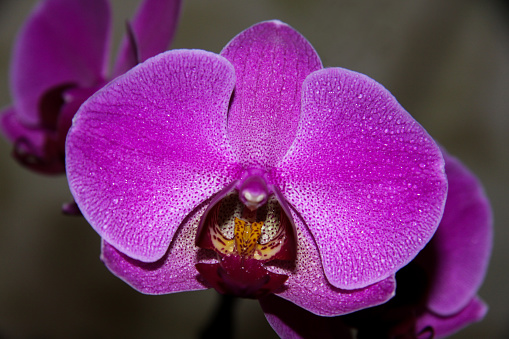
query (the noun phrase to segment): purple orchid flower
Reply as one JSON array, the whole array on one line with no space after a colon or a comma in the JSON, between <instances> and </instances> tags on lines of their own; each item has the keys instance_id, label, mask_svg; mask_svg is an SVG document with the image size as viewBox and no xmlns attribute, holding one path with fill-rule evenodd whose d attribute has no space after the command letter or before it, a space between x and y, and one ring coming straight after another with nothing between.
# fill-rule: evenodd
<instances>
[{"instance_id":1,"label":"purple orchid flower","mask_svg":"<svg viewBox=\"0 0 509 339\"><path fill-rule=\"evenodd\" d=\"M357 329L355 338L400 338L444 338L472 323L481 320L487 312L487 306L476 295L484 279L487 269L492 246L492 215L489 202L478 179L456 159L444 151L445 167L449 185L448 196L442 220L433 238L412 262L396 274L397 284L396 296L385 304L345 316L329 318L319 317L279 298L271 297L270 303L261 302L269 323L282 338L313 338L317 328L321 331L319 338L353 338L350 326Z\"/></svg>"},{"instance_id":2,"label":"purple orchid flower","mask_svg":"<svg viewBox=\"0 0 509 339\"><path fill-rule=\"evenodd\" d=\"M385 302L393 296L395 287L394 274L414 258L432 236L442 216L447 190L443 159L437 144L382 85L364 75L341 68L323 68L315 50L298 32L276 20L255 25L235 37L219 55L201 50L176 50L160 54L137 66L99 91L81 106L73 122L66 143L67 171L70 188L84 216L103 239L102 260L113 273L142 293L159 294L213 288L222 293L264 300L274 294L318 315L331 316L348 313Z\"/></svg>"},{"instance_id":3,"label":"purple orchid flower","mask_svg":"<svg viewBox=\"0 0 509 339\"><path fill-rule=\"evenodd\" d=\"M7 139L14 144L13 156L23 165L34 171L46 174L55 174L64 173L65 139L73 117L80 105L96 91L112 79L150 57L166 50L175 33L182 0L146 0L142 2L133 20L128 26L128 34L124 37L112 74L108 73L111 27L110 7L108 0L47 0L41 2L34 10L19 34L14 48L11 72L11 85L14 104L0 112L0 129Z\"/></svg>"},{"instance_id":4,"label":"purple orchid flower","mask_svg":"<svg viewBox=\"0 0 509 339\"><path fill-rule=\"evenodd\" d=\"M449 182L449 191L443 217L437 232L430 242L414 261L424 272L429 282L426 291L425 306L417 311L416 332L423 333L431 329L436 338L443 338L461 329L471 323L481 320L487 312L487 305L476 295L486 275L492 248L493 228L493 218L489 201L478 179L458 160L449 155L444 150L444 156L446 163L446 172Z\"/></svg>"}]
</instances>

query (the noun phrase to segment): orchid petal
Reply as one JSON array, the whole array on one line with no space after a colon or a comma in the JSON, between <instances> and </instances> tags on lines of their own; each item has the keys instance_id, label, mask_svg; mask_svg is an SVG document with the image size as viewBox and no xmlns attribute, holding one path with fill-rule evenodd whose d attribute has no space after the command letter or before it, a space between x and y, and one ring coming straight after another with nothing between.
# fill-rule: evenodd
<instances>
[{"instance_id":1,"label":"orchid petal","mask_svg":"<svg viewBox=\"0 0 509 339\"><path fill-rule=\"evenodd\" d=\"M335 316L350 313L362 309L384 303L394 296L396 285L394 276L388 278L370 286L356 290L342 290L331 285L324 275L319 252L312 236L298 216L293 212L293 217L297 230L298 247L295 268L285 284L287 288L283 291L276 294L315 314L322 316ZM284 272L275 271L279 274Z\"/></svg>"},{"instance_id":2,"label":"orchid petal","mask_svg":"<svg viewBox=\"0 0 509 339\"><path fill-rule=\"evenodd\" d=\"M137 64L137 62L143 62L149 58L165 51L172 41L175 35L181 8L182 0L144 0L140 5L133 20L130 24L136 41L136 46L133 45L133 40L127 36L123 38L113 74L115 77L126 72ZM139 60L134 61L133 54L139 54Z\"/></svg>"},{"instance_id":3,"label":"orchid petal","mask_svg":"<svg viewBox=\"0 0 509 339\"><path fill-rule=\"evenodd\" d=\"M273 295L270 295L259 300L267 320L280 338L286 339L303 338L301 339L312 338L320 338L324 339L331 338L339 338L344 339L353 338L349 327L344 324L341 317L326 317L318 316L303 309L288 301Z\"/></svg>"},{"instance_id":4,"label":"orchid petal","mask_svg":"<svg viewBox=\"0 0 509 339\"><path fill-rule=\"evenodd\" d=\"M18 112L13 107L9 107L0 112L0 130L7 139L18 147L27 147L26 151L33 153L37 156L42 157L46 135L44 130L27 127L18 120Z\"/></svg>"},{"instance_id":5,"label":"orchid petal","mask_svg":"<svg viewBox=\"0 0 509 339\"><path fill-rule=\"evenodd\" d=\"M487 312L488 308L486 304L481 300L477 298L473 298L466 307L453 316L444 317L428 312L419 317L417 325L417 332L419 333L427 328L433 328L434 338L438 339L447 337L467 326L474 322L482 320Z\"/></svg>"},{"instance_id":6,"label":"orchid petal","mask_svg":"<svg viewBox=\"0 0 509 339\"><path fill-rule=\"evenodd\" d=\"M446 163L446 172L449 183L449 189L443 217L435 235L429 245L417 259L426 258L427 250L432 251L428 257L433 258L435 253L438 258L424 263L433 276L433 283L430 287L428 307L431 311L443 316L456 313L465 307L476 294L484 279L488 266L492 245L492 215L489 202L478 179L457 159L443 152Z\"/></svg>"},{"instance_id":7,"label":"orchid petal","mask_svg":"<svg viewBox=\"0 0 509 339\"><path fill-rule=\"evenodd\" d=\"M438 147L422 127L400 106L392 95L378 83L364 75L340 68L330 68L313 73L304 81L301 117L295 141L283 160L272 173L273 179L279 186L286 199L301 215L312 234L320 251L325 273L330 283L338 288L355 289L367 286L387 278L409 262L425 245L434 233L442 215L447 189L443 158Z\"/></svg>"},{"instance_id":8,"label":"orchid petal","mask_svg":"<svg viewBox=\"0 0 509 339\"><path fill-rule=\"evenodd\" d=\"M102 80L107 66L107 58L110 30L110 8L107 0L90 0L86 1L72 0L47 0L40 3L36 8L21 31L14 48L11 80L13 92L14 104L17 109L20 120L25 124L35 125L39 124L38 109L40 97L47 89L63 84L75 84L85 87L90 86Z\"/></svg>"},{"instance_id":9,"label":"orchid petal","mask_svg":"<svg viewBox=\"0 0 509 339\"><path fill-rule=\"evenodd\" d=\"M217 54L196 50L174 50L151 58L115 80L99 91L82 105L75 118L67 138L66 149L67 174L71 191L82 213L101 237L121 252L134 259L147 262L155 261L164 255L179 225L194 208L233 181L239 174L226 138L226 123L228 103L235 81L233 68L229 62Z\"/></svg>"},{"instance_id":10,"label":"orchid petal","mask_svg":"<svg viewBox=\"0 0 509 339\"><path fill-rule=\"evenodd\" d=\"M234 65L237 81L228 119L228 131L232 147L237 155L241 164L248 166L255 165L266 169L276 164L284 155L290 146L295 135L299 119L301 86L306 76L321 67L320 59L308 41L293 29L280 21L270 21L255 25L235 37L220 53Z\"/></svg>"},{"instance_id":11,"label":"orchid petal","mask_svg":"<svg viewBox=\"0 0 509 339\"><path fill-rule=\"evenodd\" d=\"M199 251L198 247L192 245L196 236L197 226L204 209L203 206L185 221L175 235L167 252L162 258L155 262L149 263L145 263L128 257L103 240L101 259L111 272L131 286L140 292L154 295L205 289L208 288L203 285L196 279L198 275L195 265L198 259Z\"/></svg>"}]
</instances>

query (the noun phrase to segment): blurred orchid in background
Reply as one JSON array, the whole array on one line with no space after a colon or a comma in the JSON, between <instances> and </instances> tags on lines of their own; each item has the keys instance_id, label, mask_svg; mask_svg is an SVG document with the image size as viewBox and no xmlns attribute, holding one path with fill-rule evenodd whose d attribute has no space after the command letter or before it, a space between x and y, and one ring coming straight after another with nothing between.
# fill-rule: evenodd
<instances>
[{"instance_id":1,"label":"blurred orchid in background","mask_svg":"<svg viewBox=\"0 0 509 339\"><path fill-rule=\"evenodd\" d=\"M487 307L477 294L486 274L492 249L493 231L491 206L480 182L461 162L443 150L449 187L444 214L436 233L430 242L408 266L398 272L397 280L404 291L400 297L397 296L387 304L388 309L395 305L406 305L407 324L414 324L410 328L423 337L429 337L442 338L454 333L471 323L481 320L487 312ZM414 288L421 284L423 289Z\"/></svg>"},{"instance_id":2,"label":"blurred orchid in background","mask_svg":"<svg viewBox=\"0 0 509 339\"><path fill-rule=\"evenodd\" d=\"M7 139L14 144L14 156L21 164L34 171L45 174L57 174L65 172L65 139L73 117L78 108L86 99L112 79L150 57L166 50L172 40L176 30L181 4L181 0L143 0L132 22L127 24L127 33L123 40L112 72L108 72L111 48L111 14L109 0L46 0L39 3L25 23L18 36L14 48L10 78L13 104L0 113L0 129Z\"/></svg>"},{"instance_id":3,"label":"blurred orchid in background","mask_svg":"<svg viewBox=\"0 0 509 339\"><path fill-rule=\"evenodd\" d=\"M144 294L158 294L213 288L222 293L259 299L265 308L289 302L320 316L336 316L384 303L394 295L396 272L410 262L432 237L442 217L447 190L442 153L434 141L385 88L367 76L341 68L323 68L314 48L297 32L278 20L255 25L235 37L219 55L201 50L176 50L160 54L142 63L104 87L82 105L75 118L66 142L66 163L69 186L84 216L103 239L102 260L113 273Z\"/></svg>"}]
</instances>

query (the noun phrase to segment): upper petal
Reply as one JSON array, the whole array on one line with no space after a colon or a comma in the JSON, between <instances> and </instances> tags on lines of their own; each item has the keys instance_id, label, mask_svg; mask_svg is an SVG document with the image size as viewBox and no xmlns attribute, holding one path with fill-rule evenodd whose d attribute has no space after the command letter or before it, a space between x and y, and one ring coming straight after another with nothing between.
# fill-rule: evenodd
<instances>
[{"instance_id":1,"label":"upper petal","mask_svg":"<svg viewBox=\"0 0 509 339\"><path fill-rule=\"evenodd\" d=\"M71 191L81 211L97 232L109 243L129 257L143 261L155 261L163 256L175 232L187 214L203 201L230 183L238 175L226 137L226 119L228 103L234 84L234 73L231 64L219 55L199 50L176 50L161 54L141 64L103 88L83 104L75 117L66 141L66 156L67 174Z\"/></svg>"},{"instance_id":2,"label":"upper petal","mask_svg":"<svg viewBox=\"0 0 509 339\"><path fill-rule=\"evenodd\" d=\"M392 95L382 86L366 76L340 68L332 68L318 71L308 76L303 86L302 111L296 139L286 156L272 174L286 198L302 216L315 239L320 252L325 272L330 283L339 288L353 289L367 286L390 276L407 263L422 249L432 236L441 218L447 190L443 159L439 148L422 127L400 106Z\"/></svg>"},{"instance_id":3,"label":"upper petal","mask_svg":"<svg viewBox=\"0 0 509 339\"><path fill-rule=\"evenodd\" d=\"M11 77L11 84L14 103L21 121L26 124L38 124L38 108L40 96L48 89L58 85L72 83L81 86L90 86L101 80L107 65L107 58L110 29L110 8L107 0L48 0L41 2L35 9L20 32L14 47Z\"/></svg>"},{"instance_id":4,"label":"upper petal","mask_svg":"<svg viewBox=\"0 0 509 339\"><path fill-rule=\"evenodd\" d=\"M293 29L280 21L269 21L255 25L236 36L220 53L234 65L237 81L228 119L228 132L232 147L243 165L252 165L268 168L272 167L283 157L293 140L298 125L302 84L306 76L321 67L320 59L313 48L305 38Z\"/></svg>"},{"instance_id":5,"label":"upper petal","mask_svg":"<svg viewBox=\"0 0 509 339\"><path fill-rule=\"evenodd\" d=\"M417 258L421 261L428 258L424 263L432 275L429 297L428 308L439 315L444 316L456 313L465 307L476 294L484 279L487 269L491 252L493 232L492 225L492 214L489 202L479 181L461 162L444 151L445 167L449 185L449 190L442 220L433 238L423 252Z\"/></svg>"},{"instance_id":6,"label":"upper petal","mask_svg":"<svg viewBox=\"0 0 509 339\"><path fill-rule=\"evenodd\" d=\"M166 50L172 41L176 31L181 8L182 0L144 0L138 8L135 16L130 23L136 44L134 46L132 41L127 35L123 38L115 66L113 75L117 76L124 73L139 62L141 62ZM140 60L134 60L133 55L137 54Z\"/></svg>"},{"instance_id":7,"label":"upper petal","mask_svg":"<svg viewBox=\"0 0 509 339\"><path fill-rule=\"evenodd\" d=\"M396 284L393 276L367 287L354 290L343 290L330 284L325 275L316 243L300 217L292 212L297 232L297 259L293 270L285 284L286 289L276 294L280 297L290 301L312 313L322 316L335 316L349 313L384 303L394 296ZM275 271L279 274L284 272Z\"/></svg>"}]
</instances>

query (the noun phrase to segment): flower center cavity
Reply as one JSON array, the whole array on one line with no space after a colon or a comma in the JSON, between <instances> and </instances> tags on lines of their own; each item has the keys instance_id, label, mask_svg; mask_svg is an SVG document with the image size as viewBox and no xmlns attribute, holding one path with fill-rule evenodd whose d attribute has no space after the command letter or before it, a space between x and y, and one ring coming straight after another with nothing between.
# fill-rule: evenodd
<instances>
[{"instance_id":1,"label":"flower center cavity","mask_svg":"<svg viewBox=\"0 0 509 339\"><path fill-rule=\"evenodd\" d=\"M204 217L196 245L206 250L213 250L218 262L210 263L198 263L196 266L205 284L209 285L224 294L230 294L242 297L258 298L274 291L282 286L288 277L284 274L279 274L269 271L265 264L269 262L273 264L279 261L286 262L295 262L295 238L290 220L274 195L269 195L260 184L260 180L248 181L248 187L263 188L259 190L246 190L244 185L226 195L209 210Z\"/></svg>"}]
</instances>

